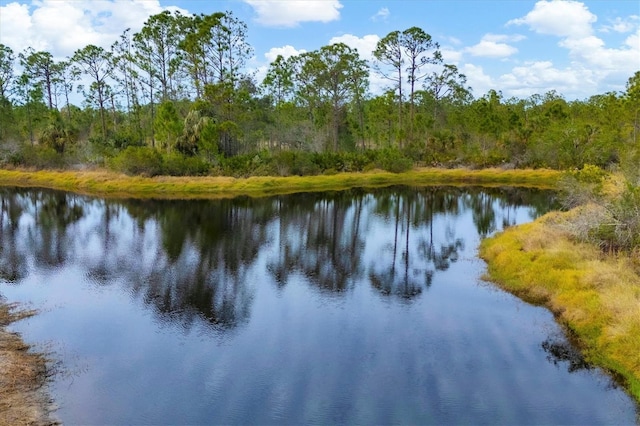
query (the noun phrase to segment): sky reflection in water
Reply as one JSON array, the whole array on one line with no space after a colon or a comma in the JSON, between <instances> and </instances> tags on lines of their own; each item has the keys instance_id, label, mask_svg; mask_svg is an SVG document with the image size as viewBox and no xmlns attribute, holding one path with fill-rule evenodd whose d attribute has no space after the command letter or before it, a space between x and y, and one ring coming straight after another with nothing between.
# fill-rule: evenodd
<instances>
[{"instance_id":1,"label":"sky reflection in water","mask_svg":"<svg viewBox=\"0 0 640 426\"><path fill-rule=\"evenodd\" d=\"M65 367L52 386L64 423L237 423L388 423L515 423L520 424L633 423L636 419L634 403L596 370L588 368L568 345L547 311L527 305L479 280L485 266L475 255L480 238L506 226L531 220L550 208L552 193L519 189L395 188L211 201L109 201L49 191L2 189L0 292L13 301L30 301L44 312L15 326L31 342L49 342Z\"/></svg>"}]
</instances>

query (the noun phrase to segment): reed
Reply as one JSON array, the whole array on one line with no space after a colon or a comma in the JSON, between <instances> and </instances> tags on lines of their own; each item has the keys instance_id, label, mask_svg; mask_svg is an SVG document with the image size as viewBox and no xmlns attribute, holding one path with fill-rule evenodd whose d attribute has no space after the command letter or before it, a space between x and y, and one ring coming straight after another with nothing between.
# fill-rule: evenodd
<instances>
[{"instance_id":1,"label":"reed","mask_svg":"<svg viewBox=\"0 0 640 426\"><path fill-rule=\"evenodd\" d=\"M575 242L566 231L566 222L574 220L575 211L565 213L555 212L546 215L532 223L510 228L482 242L480 248L480 256L488 262L487 278L525 301L546 306L553 312L560 323L566 326L577 339L587 360L609 371L624 384L635 399L640 402L640 277L635 270L632 259L623 255L606 255L594 245Z\"/></svg>"},{"instance_id":2,"label":"reed","mask_svg":"<svg viewBox=\"0 0 640 426\"><path fill-rule=\"evenodd\" d=\"M562 173L551 170L511 170L491 169L479 170L457 169L430 169L424 168L396 174L378 170L360 173L343 173L328 175L308 176L235 178L227 177L169 177L165 176L151 177L131 176L105 171L46 171L0 170L0 186L39 187L107 197L160 198L188 199L195 198L220 198L246 195L255 197L300 192L348 189L354 187L376 187L400 184L405 185L492 185L527 186L554 189Z\"/></svg>"}]
</instances>

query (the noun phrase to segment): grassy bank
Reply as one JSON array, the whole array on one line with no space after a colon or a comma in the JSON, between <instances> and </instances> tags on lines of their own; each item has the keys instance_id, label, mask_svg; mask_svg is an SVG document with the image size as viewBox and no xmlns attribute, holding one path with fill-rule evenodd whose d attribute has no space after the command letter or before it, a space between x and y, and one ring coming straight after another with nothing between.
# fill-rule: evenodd
<instances>
[{"instance_id":1,"label":"grassy bank","mask_svg":"<svg viewBox=\"0 0 640 426\"><path fill-rule=\"evenodd\" d=\"M45 386L48 379L48 372L47 361L44 355L31 351L29 346L24 343L19 335L7 331L5 327L11 323L32 315L34 311L19 310L15 305L6 304L0 301L0 372L0 425L52 425L58 423L50 417L53 407Z\"/></svg>"},{"instance_id":2,"label":"grassy bank","mask_svg":"<svg viewBox=\"0 0 640 426\"><path fill-rule=\"evenodd\" d=\"M399 184L416 185L443 184L452 185L472 184L482 185L532 186L546 188L554 188L560 176L560 172L549 170L510 170L492 169L478 170L456 169L417 169L398 174L381 171L310 176L230 178L226 177L152 177L128 176L105 171L42 171L0 170L0 186L40 187L108 197L165 198L218 198L242 195L259 196L300 192L347 189L353 187L373 187Z\"/></svg>"},{"instance_id":3,"label":"grassy bank","mask_svg":"<svg viewBox=\"0 0 640 426\"><path fill-rule=\"evenodd\" d=\"M488 263L488 278L506 290L529 302L546 306L554 313L559 321L568 327L578 340L587 360L612 372L623 381L634 398L640 402L640 276L630 258L604 255L596 246L574 242L563 230L565 222L575 220L576 210L565 213L556 212L548 214L534 222L512 228L482 242L479 253Z\"/></svg>"}]
</instances>

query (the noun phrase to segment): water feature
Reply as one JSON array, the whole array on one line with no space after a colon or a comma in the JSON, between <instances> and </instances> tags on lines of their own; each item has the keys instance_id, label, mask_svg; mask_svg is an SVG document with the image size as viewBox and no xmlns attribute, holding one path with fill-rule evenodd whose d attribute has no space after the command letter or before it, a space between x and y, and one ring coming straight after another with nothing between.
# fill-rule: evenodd
<instances>
[{"instance_id":1,"label":"water feature","mask_svg":"<svg viewBox=\"0 0 640 426\"><path fill-rule=\"evenodd\" d=\"M551 208L553 193L526 189L418 188L393 187L383 189L301 194L256 199L181 201L137 200L106 200L52 191L0 188L0 293L11 301L29 302L41 314L12 326L29 342L51 351L61 366L50 388L60 408L55 415L68 424L302 424L398 424L504 423L517 424L624 424L637 422L635 403L600 371L584 363L545 309L530 306L480 280L486 266L475 253L480 239L507 226L529 221Z\"/></svg>"}]
</instances>

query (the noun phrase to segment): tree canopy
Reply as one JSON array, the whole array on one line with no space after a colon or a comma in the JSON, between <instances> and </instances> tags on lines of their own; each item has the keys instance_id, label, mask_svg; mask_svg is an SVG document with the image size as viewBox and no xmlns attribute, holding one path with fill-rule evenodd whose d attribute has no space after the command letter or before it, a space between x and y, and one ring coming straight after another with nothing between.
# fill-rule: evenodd
<instances>
[{"instance_id":1,"label":"tree canopy","mask_svg":"<svg viewBox=\"0 0 640 426\"><path fill-rule=\"evenodd\" d=\"M445 63L438 42L419 26L390 32L378 42L373 52L361 52L340 42L291 57L278 56L269 66L261 82L247 65L254 52L247 40L250 28L229 11L190 16L166 11L150 17L136 34L127 29L108 49L92 45L79 49L70 58L55 58L49 52L30 49L16 53L0 43L0 162L38 166L84 163L110 167L120 163L112 159L132 153L127 147L158 152L161 156L186 157L210 173L253 174L313 173L379 167L390 159L415 164L453 166L457 165L572 168L588 163L603 167L619 163L637 149L640 132L640 70L630 77L624 92L599 94L584 100L568 101L556 92L536 94L525 99L505 98L498 87L475 99L465 77L454 64ZM372 93L369 84L371 74L379 75L388 83L383 93ZM81 97L81 106L69 101ZM371 53L371 62L362 58Z\"/></svg>"}]
</instances>

